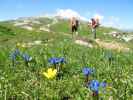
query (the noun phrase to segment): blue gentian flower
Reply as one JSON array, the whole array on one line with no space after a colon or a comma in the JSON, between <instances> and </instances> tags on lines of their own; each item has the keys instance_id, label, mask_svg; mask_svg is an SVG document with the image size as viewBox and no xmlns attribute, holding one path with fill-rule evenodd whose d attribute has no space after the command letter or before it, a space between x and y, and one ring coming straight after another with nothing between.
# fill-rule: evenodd
<instances>
[{"instance_id":1,"label":"blue gentian flower","mask_svg":"<svg viewBox=\"0 0 133 100\"><path fill-rule=\"evenodd\" d=\"M94 92L97 94L98 94L99 90L100 87L104 88L108 85L107 84L106 82L101 82L101 83L97 80L93 80L88 84L88 88L89 88Z\"/></svg>"},{"instance_id":2,"label":"blue gentian flower","mask_svg":"<svg viewBox=\"0 0 133 100\"><path fill-rule=\"evenodd\" d=\"M51 58L47 61L52 64L64 63L65 62L64 58Z\"/></svg>"},{"instance_id":3,"label":"blue gentian flower","mask_svg":"<svg viewBox=\"0 0 133 100\"><path fill-rule=\"evenodd\" d=\"M65 59L63 58L59 58L59 62L62 63L66 62L65 61Z\"/></svg>"},{"instance_id":4,"label":"blue gentian flower","mask_svg":"<svg viewBox=\"0 0 133 100\"><path fill-rule=\"evenodd\" d=\"M107 83L105 82L101 82L100 85L101 87L105 88L107 85Z\"/></svg>"},{"instance_id":5,"label":"blue gentian flower","mask_svg":"<svg viewBox=\"0 0 133 100\"><path fill-rule=\"evenodd\" d=\"M17 49L14 51L15 56L16 55L17 57L17 55L21 55L20 51Z\"/></svg>"},{"instance_id":6,"label":"blue gentian flower","mask_svg":"<svg viewBox=\"0 0 133 100\"><path fill-rule=\"evenodd\" d=\"M30 62L32 60L32 56L31 58L28 54L23 54L22 56L23 58L26 62Z\"/></svg>"},{"instance_id":7,"label":"blue gentian flower","mask_svg":"<svg viewBox=\"0 0 133 100\"><path fill-rule=\"evenodd\" d=\"M54 64L58 64L59 62L58 58L50 58L48 61L49 63Z\"/></svg>"},{"instance_id":8,"label":"blue gentian flower","mask_svg":"<svg viewBox=\"0 0 133 100\"><path fill-rule=\"evenodd\" d=\"M82 71L85 76L87 76L93 73L93 70L90 68L85 67L85 69L84 67Z\"/></svg>"},{"instance_id":9,"label":"blue gentian flower","mask_svg":"<svg viewBox=\"0 0 133 100\"><path fill-rule=\"evenodd\" d=\"M99 88L100 84L97 80L92 80L88 85L89 88L93 91L98 93Z\"/></svg>"},{"instance_id":10,"label":"blue gentian flower","mask_svg":"<svg viewBox=\"0 0 133 100\"><path fill-rule=\"evenodd\" d=\"M10 55L12 60L15 61L17 56L21 55L20 51L17 49Z\"/></svg>"}]
</instances>

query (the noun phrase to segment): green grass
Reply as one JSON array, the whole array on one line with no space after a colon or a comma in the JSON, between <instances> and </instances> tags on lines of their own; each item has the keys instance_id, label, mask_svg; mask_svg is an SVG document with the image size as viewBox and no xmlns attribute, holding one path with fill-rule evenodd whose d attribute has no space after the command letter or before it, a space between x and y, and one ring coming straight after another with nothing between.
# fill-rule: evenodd
<instances>
[{"instance_id":1,"label":"green grass","mask_svg":"<svg viewBox=\"0 0 133 100\"><path fill-rule=\"evenodd\" d=\"M89 48L75 44L72 38L58 32L68 32L68 26L63 23L58 24L52 28L56 33L39 32L29 31L21 29L8 25L6 27L11 29L16 34L4 34L5 32L0 36L0 100L58 100L62 100L60 99L67 96L71 98L70 100L89 100L93 99L91 90L84 87L84 76L82 73L82 69L85 65L95 69L95 73L91 77L92 79L96 79L101 82L106 81L108 85L112 88L104 93L100 89L100 99L107 100L112 96L114 100L133 100L133 73L132 75L133 69L133 51L126 53L122 52L118 52L106 50L101 48ZM37 40L47 40L47 39L52 41L47 41L41 45L29 47L31 48L24 48L26 49L20 48L21 52L26 52L35 59L36 63L32 63L27 67L22 59L18 57L18 63L14 66L12 66L12 62L9 56L13 50L15 50L17 42L24 42L28 43ZM47 60L52 57L63 57L66 59L66 63L63 68L63 75L62 79L58 80L55 79L49 80L42 75L42 71L47 69L50 65ZM107 56L111 51L112 55L113 59L110 65ZM88 36L86 27L84 31L80 32L79 36ZM101 29L98 34L99 38L103 39L101 32L106 31L110 31ZM104 36L111 41L114 38L109 38ZM61 25L59 24L63 24L63 26Z\"/></svg>"}]
</instances>

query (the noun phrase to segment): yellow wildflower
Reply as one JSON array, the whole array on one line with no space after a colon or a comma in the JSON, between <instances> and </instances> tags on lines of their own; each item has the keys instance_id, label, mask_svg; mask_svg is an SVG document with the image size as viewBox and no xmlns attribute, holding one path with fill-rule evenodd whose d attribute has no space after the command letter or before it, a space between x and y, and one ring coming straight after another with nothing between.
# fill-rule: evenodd
<instances>
[{"instance_id":1,"label":"yellow wildflower","mask_svg":"<svg viewBox=\"0 0 133 100\"><path fill-rule=\"evenodd\" d=\"M16 46L17 47L19 48L21 45L20 43L17 43Z\"/></svg>"},{"instance_id":2,"label":"yellow wildflower","mask_svg":"<svg viewBox=\"0 0 133 100\"><path fill-rule=\"evenodd\" d=\"M24 43L20 46L23 48L27 47L26 46L26 44Z\"/></svg>"},{"instance_id":3,"label":"yellow wildflower","mask_svg":"<svg viewBox=\"0 0 133 100\"><path fill-rule=\"evenodd\" d=\"M48 72L43 72L43 75L49 79L53 79L56 75L57 74L57 70L55 69L50 68L46 71Z\"/></svg>"}]
</instances>

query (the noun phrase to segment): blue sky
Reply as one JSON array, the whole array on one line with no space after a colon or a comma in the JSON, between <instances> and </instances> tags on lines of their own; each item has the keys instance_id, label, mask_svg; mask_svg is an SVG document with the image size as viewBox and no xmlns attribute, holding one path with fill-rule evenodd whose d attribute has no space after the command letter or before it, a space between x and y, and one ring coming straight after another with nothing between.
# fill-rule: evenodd
<instances>
[{"instance_id":1,"label":"blue sky","mask_svg":"<svg viewBox=\"0 0 133 100\"><path fill-rule=\"evenodd\" d=\"M110 25L109 24L113 26L114 25L118 26L122 28L128 28L133 29L133 25L132 21L133 15L132 10L133 12L133 0L0 0L0 20L4 20L13 19L18 17L35 16L39 15L55 13L57 10L58 9L70 9L80 14L80 15L89 19L90 18L94 15L97 14L104 17L102 22L106 25Z\"/></svg>"}]
</instances>

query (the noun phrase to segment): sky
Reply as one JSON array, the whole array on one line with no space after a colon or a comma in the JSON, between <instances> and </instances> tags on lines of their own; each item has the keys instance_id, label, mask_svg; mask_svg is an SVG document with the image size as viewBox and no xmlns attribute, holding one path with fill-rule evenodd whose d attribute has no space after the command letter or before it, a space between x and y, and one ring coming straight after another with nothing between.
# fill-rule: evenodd
<instances>
[{"instance_id":1,"label":"sky","mask_svg":"<svg viewBox=\"0 0 133 100\"><path fill-rule=\"evenodd\" d=\"M81 17L83 18L81 19L86 19L88 20L93 17L95 16L99 16L102 24L106 26L111 26L126 29L133 29L133 24L132 20L133 16L132 10L133 12L133 0L0 0L0 21L14 19L20 17L26 17L44 15L52 15L61 14L66 15L70 13L73 13Z\"/></svg>"}]
</instances>

